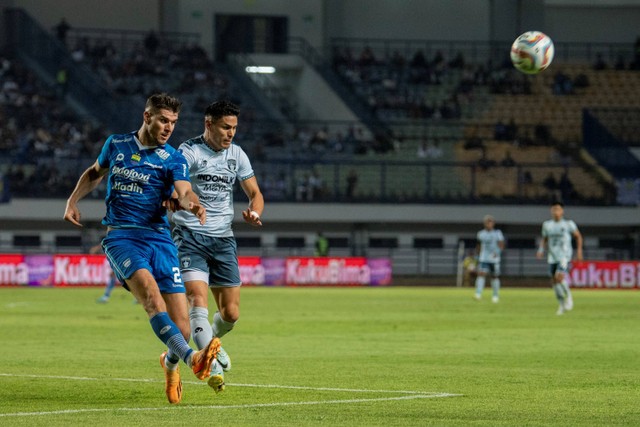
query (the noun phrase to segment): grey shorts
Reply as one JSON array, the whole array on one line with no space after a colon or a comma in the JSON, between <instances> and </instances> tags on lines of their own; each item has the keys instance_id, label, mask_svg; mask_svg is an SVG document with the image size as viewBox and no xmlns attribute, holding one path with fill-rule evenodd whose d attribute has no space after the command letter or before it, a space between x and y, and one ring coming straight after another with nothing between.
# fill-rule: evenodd
<instances>
[{"instance_id":1,"label":"grey shorts","mask_svg":"<svg viewBox=\"0 0 640 427\"><path fill-rule=\"evenodd\" d=\"M174 241L178 249L178 255L183 282L198 280L207 282L210 287L235 287L241 285L235 237L214 237L192 232L185 227L176 226L172 233Z\"/></svg>"}]
</instances>

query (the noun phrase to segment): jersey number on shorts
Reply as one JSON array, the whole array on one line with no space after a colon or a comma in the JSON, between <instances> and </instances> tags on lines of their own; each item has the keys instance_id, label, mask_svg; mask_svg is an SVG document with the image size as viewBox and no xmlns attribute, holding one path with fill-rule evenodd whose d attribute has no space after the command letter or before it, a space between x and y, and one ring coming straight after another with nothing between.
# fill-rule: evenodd
<instances>
[{"instance_id":1,"label":"jersey number on shorts","mask_svg":"<svg viewBox=\"0 0 640 427\"><path fill-rule=\"evenodd\" d=\"M174 273L174 283L182 283L181 275L180 273L180 269L177 267L173 267L172 270Z\"/></svg>"}]
</instances>

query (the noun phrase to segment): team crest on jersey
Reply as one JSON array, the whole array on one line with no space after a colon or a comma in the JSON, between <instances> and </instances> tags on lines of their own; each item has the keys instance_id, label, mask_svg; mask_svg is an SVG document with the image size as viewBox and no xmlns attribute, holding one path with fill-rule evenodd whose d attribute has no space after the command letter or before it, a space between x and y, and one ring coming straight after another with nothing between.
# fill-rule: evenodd
<instances>
[{"instance_id":1,"label":"team crest on jersey","mask_svg":"<svg viewBox=\"0 0 640 427\"><path fill-rule=\"evenodd\" d=\"M227 160L227 165L230 170L235 171L237 167L237 163L235 159L231 159Z\"/></svg>"},{"instance_id":2,"label":"team crest on jersey","mask_svg":"<svg viewBox=\"0 0 640 427\"><path fill-rule=\"evenodd\" d=\"M140 157L139 153L134 153L133 155L132 153L131 159L134 161L139 162L141 159L141 155Z\"/></svg>"},{"instance_id":3,"label":"team crest on jersey","mask_svg":"<svg viewBox=\"0 0 640 427\"><path fill-rule=\"evenodd\" d=\"M189 257L184 257L180 260L182 268L187 268L191 266L191 258Z\"/></svg>"},{"instance_id":4,"label":"team crest on jersey","mask_svg":"<svg viewBox=\"0 0 640 427\"><path fill-rule=\"evenodd\" d=\"M206 159L202 159L199 164L200 168L206 168L206 167L208 163Z\"/></svg>"},{"instance_id":5,"label":"team crest on jersey","mask_svg":"<svg viewBox=\"0 0 640 427\"><path fill-rule=\"evenodd\" d=\"M170 155L166 150L159 148L155 150L156 154L163 160L166 160Z\"/></svg>"}]
</instances>

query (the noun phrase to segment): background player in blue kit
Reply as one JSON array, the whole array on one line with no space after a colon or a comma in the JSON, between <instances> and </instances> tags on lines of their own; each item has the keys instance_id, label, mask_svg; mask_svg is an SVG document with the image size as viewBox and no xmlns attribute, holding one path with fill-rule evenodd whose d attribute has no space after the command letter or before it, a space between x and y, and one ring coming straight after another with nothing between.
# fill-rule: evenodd
<instances>
[{"instance_id":1,"label":"background player in blue kit","mask_svg":"<svg viewBox=\"0 0 640 427\"><path fill-rule=\"evenodd\" d=\"M230 331L239 318L240 288L241 282L237 257L236 243L232 229L234 215L233 202L233 185L238 180L249 201L248 208L241 213L245 221L254 226L262 226L261 217L264 207L264 200L249 160L242 148L232 143L238 125L239 107L227 101L219 101L208 106L205 113L203 134L184 142L178 149L186 159L194 191L207 212L208 221L204 224L199 223L196 218L183 211L174 212L172 219L176 226L172 234L178 248L182 275L185 282L190 309L189 314L193 339L199 349L204 347L214 337L220 338ZM221 348L208 383L217 392L224 390L224 371L231 369L231 361L225 350ZM211 324L208 315L208 288L210 288L217 306Z\"/></svg>"},{"instance_id":2,"label":"background player in blue kit","mask_svg":"<svg viewBox=\"0 0 640 427\"><path fill-rule=\"evenodd\" d=\"M490 215L486 215L483 220L484 228L477 233L477 243L476 250L478 254L477 277L475 283L475 291L474 298L480 301L487 276L491 275L492 299L493 303L499 303L501 254L505 246L505 240L503 234L500 229L495 229L495 219Z\"/></svg>"},{"instance_id":3,"label":"background player in blue kit","mask_svg":"<svg viewBox=\"0 0 640 427\"><path fill-rule=\"evenodd\" d=\"M152 328L160 340L167 345L168 351L161 356L161 363L165 371L167 397L171 403L178 403L182 396L182 385L178 369L179 359L183 360L200 380L207 378L220 346L219 340L213 339L198 352L190 348L187 341L190 334L185 291L178 265L177 251L171 237L166 211L162 204L175 190L180 207L192 213L195 220L201 224L206 222L206 211L192 190L184 157L167 143L177 122L181 104L177 99L165 94L156 94L148 98L143 115L143 122L139 130L125 134L115 134L108 137L96 162L82 174L67 202L64 219L77 226L82 226L78 202L95 188L107 173L106 215L101 222L108 227L108 232L102 243L105 254L118 278L143 306L149 317Z\"/></svg>"},{"instance_id":4,"label":"background player in blue kit","mask_svg":"<svg viewBox=\"0 0 640 427\"><path fill-rule=\"evenodd\" d=\"M553 289L559 304L556 314L561 315L573 309L573 299L567 281L567 276L570 272L573 253L572 236L576 242L576 259L581 262L583 258L583 238L575 222L564 218L564 204L557 202L550 207L552 219L544 221L542 228L542 239L537 254L537 259L542 259L546 246L548 252L547 259Z\"/></svg>"}]
</instances>

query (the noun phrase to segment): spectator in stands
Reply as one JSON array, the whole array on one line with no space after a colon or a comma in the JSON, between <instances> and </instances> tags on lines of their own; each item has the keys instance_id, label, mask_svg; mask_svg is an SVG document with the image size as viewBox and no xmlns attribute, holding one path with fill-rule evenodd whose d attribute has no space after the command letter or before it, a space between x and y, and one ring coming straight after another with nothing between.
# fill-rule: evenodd
<instances>
[{"instance_id":1,"label":"spectator in stands","mask_svg":"<svg viewBox=\"0 0 640 427\"><path fill-rule=\"evenodd\" d=\"M633 54L634 54L632 62L630 64L629 69L634 70L640 70L640 36L638 36L634 44L634 50Z\"/></svg>"},{"instance_id":2,"label":"spectator in stands","mask_svg":"<svg viewBox=\"0 0 640 427\"><path fill-rule=\"evenodd\" d=\"M314 167L311 173L308 178L308 182L307 201L320 201L324 199L325 193L325 186L324 181L321 176L319 172L317 167Z\"/></svg>"},{"instance_id":3,"label":"spectator in stands","mask_svg":"<svg viewBox=\"0 0 640 427\"><path fill-rule=\"evenodd\" d=\"M480 136L479 132L479 128L476 124L472 129L469 136L466 140L464 146L464 150L472 150L476 149L480 150L484 152L486 148L484 144L483 140Z\"/></svg>"},{"instance_id":4,"label":"spectator in stands","mask_svg":"<svg viewBox=\"0 0 640 427\"><path fill-rule=\"evenodd\" d=\"M534 188L533 183L533 178L531 172L528 170L524 170L519 176L519 181L521 188L522 192L521 194L524 198L529 199L535 196L533 192Z\"/></svg>"},{"instance_id":5,"label":"spectator in stands","mask_svg":"<svg viewBox=\"0 0 640 427\"><path fill-rule=\"evenodd\" d=\"M559 71L554 75L553 88L553 93L557 95L568 95L573 94L574 85L570 77L561 71Z\"/></svg>"},{"instance_id":6,"label":"spectator in stands","mask_svg":"<svg viewBox=\"0 0 640 427\"><path fill-rule=\"evenodd\" d=\"M501 160L500 165L504 167L512 167L516 166L516 161L512 158L510 150L505 152L505 157Z\"/></svg>"},{"instance_id":7,"label":"spectator in stands","mask_svg":"<svg viewBox=\"0 0 640 427\"><path fill-rule=\"evenodd\" d=\"M449 68L454 69L462 69L465 67L465 63L464 56L462 52L458 52L454 58L449 62Z\"/></svg>"},{"instance_id":8,"label":"spectator in stands","mask_svg":"<svg viewBox=\"0 0 640 427\"><path fill-rule=\"evenodd\" d=\"M574 83L574 87L577 88L584 88L589 87L590 83L588 77L585 73L579 73L575 78Z\"/></svg>"},{"instance_id":9,"label":"spectator in stands","mask_svg":"<svg viewBox=\"0 0 640 427\"><path fill-rule=\"evenodd\" d=\"M355 197L355 192L357 187L358 179L358 175L355 169L350 169L347 175L346 180L347 184L346 185L346 197L348 201L353 201Z\"/></svg>"},{"instance_id":10,"label":"spectator in stands","mask_svg":"<svg viewBox=\"0 0 640 427\"><path fill-rule=\"evenodd\" d=\"M71 28L71 27L64 16L60 21L55 27L56 37L57 35L58 40L66 46L67 38L67 34Z\"/></svg>"},{"instance_id":11,"label":"spectator in stands","mask_svg":"<svg viewBox=\"0 0 640 427\"><path fill-rule=\"evenodd\" d=\"M410 63L410 66L416 68L426 68L428 65L426 58L424 54L423 50L418 50L414 55Z\"/></svg>"},{"instance_id":12,"label":"spectator in stands","mask_svg":"<svg viewBox=\"0 0 640 427\"><path fill-rule=\"evenodd\" d=\"M432 159L439 159L443 156L443 152L442 148L441 148L438 140L434 140L434 141L428 143L425 154L427 158Z\"/></svg>"},{"instance_id":13,"label":"spectator in stands","mask_svg":"<svg viewBox=\"0 0 640 427\"><path fill-rule=\"evenodd\" d=\"M547 176L542 183L544 187L548 190L548 198L551 200L557 200L559 195L559 185L552 171L550 171Z\"/></svg>"},{"instance_id":14,"label":"spectator in stands","mask_svg":"<svg viewBox=\"0 0 640 427\"><path fill-rule=\"evenodd\" d=\"M148 53L152 55L156 55L155 54L160 42L154 30L150 30L147 34L144 39L144 46Z\"/></svg>"},{"instance_id":15,"label":"spectator in stands","mask_svg":"<svg viewBox=\"0 0 640 427\"><path fill-rule=\"evenodd\" d=\"M503 120L500 119L495 123L494 128L494 140L499 141L506 141L507 139L507 127Z\"/></svg>"},{"instance_id":16,"label":"spectator in stands","mask_svg":"<svg viewBox=\"0 0 640 427\"><path fill-rule=\"evenodd\" d=\"M534 143L537 145L547 146L552 144L552 139L550 130L548 125L540 122L534 127Z\"/></svg>"},{"instance_id":17,"label":"spectator in stands","mask_svg":"<svg viewBox=\"0 0 640 427\"><path fill-rule=\"evenodd\" d=\"M622 54L618 54L614 65L614 69L619 71L621 70L625 70L626 68L625 59L623 55Z\"/></svg>"},{"instance_id":18,"label":"spectator in stands","mask_svg":"<svg viewBox=\"0 0 640 427\"><path fill-rule=\"evenodd\" d=\"M496 166L496 161L487 157L486 152L487 151L483 151L481 157L478 161L478 166L484 171L486 171L490 168Z\"/></svg>"},{"instance_id":19,"label":"spectator in stands","mask_svg":"<svg viewBox=\"0 0 640 427\"><path fill-rule=\"evenodd\" d=\"M180 265L175 245L171 239L163 198L168 197L173 187L177 192L179 206L195 215L202 225L206 220L206 211L191 188L187 163L182 155L167 143L178 119L181 102L165 94L156 94L148 98L143 114L141 126L138 131L109 136L96 162L82 173L66 204L64 219L81 228L78 203L108 175L109 192L105 200L107 212L103 222L109 229L102 243L109 260L120 281L140 302L147 314L153 332L168 348L167 358L162 355L160 361L165 369L165 391L170 403L178 403L181 399L182 387L177 364L181 358L200 380L208 378L220 345L219 339L212 339L205 349L195 352L188 343L190 332L185 289L178 274Z\"/></svg>"},{"instance_id":20,"label":"spectator in stands","mask_svg":"<svg viewBox=\"0 0 640 427\"><path fill-rule=\"evenodd\" d=\"M300 202L304 202L308 200L310 192L309 189L309 173L305 173L298 177L296 184L296 190L295 197L296 201Z\"/></svg>"},{"instance_id":21,"label":"spectator in stands","mask_svg":"<svg viewBox=\"0 0 640 427\"><path fill-rule=\"evenodd\" d=\"M557 185L560 192L561 197L562 201L566 203L571 201L573 197L574 193L574 188L573 184L569 178L568 171L565 170L561 176L559 181Z\"/></svg>"},{"instance_id":22,"label":"spectator in stands","mask_svg":"<svg viewBox=\"0 0 640 427\"><path fill-rule=\"evenodd\" d=\"M596 58L596 59L593 65L593 69L597 71L604 70L608 68L607 64L603 58L603 57L602 53L597 53Z\"/></svg>"},{"instance_id":23,"label":"spectator in stands","mask_svg":"<svg viewBox=\"0 0 640 427\"><path fill-rule=\"evenodd\" d=\"M513 117L512 117L506 125L505 124L504 133L505 139L506 141L515 142L517 138L518 134L518 128Z\"/></svg>"},{"instance_id":24,"label":"spectator in stands","mask_svg":"<svg viewBox=\"0 0 640 427\"><path fill-rule=\"evenodd\" d=\"M427 138L423 137L418 145L416 154L418 158L426 158L427 156L427 152L429 144L426 139Z\"/></svg>"},{"instance_id":25,"label":"spectator in stands","mask_svg":"<svg viewBox=\"0 0 640 427\"><path fill-rule=\"evenodd\" d=\"M363 67L367 67L375 64L376 63L376 59L372 49L368 46L365 46L362 51L360 55L358 60L358 64Z\"/></svg>"}]
</instances>

